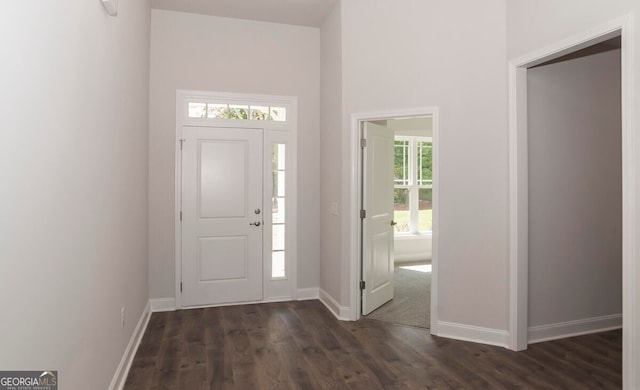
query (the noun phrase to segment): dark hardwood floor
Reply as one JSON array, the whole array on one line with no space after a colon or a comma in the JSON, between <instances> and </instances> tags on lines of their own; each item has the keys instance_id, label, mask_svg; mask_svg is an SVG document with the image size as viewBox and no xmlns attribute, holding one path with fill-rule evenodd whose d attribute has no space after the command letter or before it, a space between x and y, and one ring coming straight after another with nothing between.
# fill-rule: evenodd
<instances>
[{"instance_id":1,"label":"dark hardwood floor","mask_svg":"<svg viewBox=\"0 0 640 390\"><path fill-rule=\"evenodd\" d=\"M433 337L424 329L396 325L365 319L355 322L340 322L318 301L291 302L188 310L152 314L148 327L136 355L125 386L127 390L148 389L403 389L621 389L622 331L614 331L531 345L527 351L513 352L503 348Z\"/></svg>"}]
</instances>

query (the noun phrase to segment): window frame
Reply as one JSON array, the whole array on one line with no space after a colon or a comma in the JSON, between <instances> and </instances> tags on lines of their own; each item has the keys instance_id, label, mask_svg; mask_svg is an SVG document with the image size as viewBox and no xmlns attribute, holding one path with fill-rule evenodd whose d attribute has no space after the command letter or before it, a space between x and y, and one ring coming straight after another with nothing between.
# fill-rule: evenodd
<instances>
[{"instance_id":1,"label":"window frame","mask_svg":"<svg viewBox=\"0 0 640 390\"><path fill-rule=\"evenodd\" d=\"M180 95L177 99L177 122L183 126L192 126L213 125L223 127L260 127L272 130L281 131L285 131L293 134L298 132L291 129L297 129L297 98L295 101L287 96L239 94L234 93L178 90L176 94ZM286 109L286 116L285 121L240 119L214 118L209 118L205 115L203 118L189 117L189 103L239 105L258 106L281 107Z\"/></svg>"}]
</instances>

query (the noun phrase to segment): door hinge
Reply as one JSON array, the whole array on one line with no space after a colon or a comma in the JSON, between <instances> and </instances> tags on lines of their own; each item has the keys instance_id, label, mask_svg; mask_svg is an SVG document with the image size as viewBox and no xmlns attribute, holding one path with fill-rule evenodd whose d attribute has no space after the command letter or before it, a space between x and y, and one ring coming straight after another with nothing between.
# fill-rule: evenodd
<instances>
[{"instance_id":1,"label":"door hinge","mask_svg":"<svg viewBox=\"0 0 640 390\"><path fill-rule=\"evenodd\" d=\"M180 292L184 291L183 290L183 286L182 288L183 285L181 281L180 283Z\"/></svg>"},{"instance_id":2,"label":"door hinge","mask_svg":"<svg viewBox=\"0 0 640 390\"><path fill-rule=\"evenodd\" d=\"M360 209L360 218L362 219L366 218L366 210L362 209L361 211Z\"/></svg>"},{"instance_id":3,"label":"door hinge","mask_svg":"<svg viewBox=\"0 0 640 390\"><path fill-rule=\"evenodd\" d=\"M179 140L180 144L180 148L182 151L183 147L185 140L186 139L182 138L180 139Z\"/></svg>"},{"instance_id":4,"label":"door hinge","mask_svg":"<svg viewBox=\"0 0 640 390\"><path fill-rule=\"evenodd\" d=\"M179 217L181 222L182 220L182 214L183 214L181 209Z\"/></svg>"},{"instance_id":5,"label":"door hinge","mask_svg":"<svg viewBox=\"0 0 640 390\"><path fill-rule=\"evenodd\" d=\"M365 148L367 144L367 140L365 138L361 138L360 143L361 148Z\"/></svg>"},{"instance_id":6,"label":"door hinge","mask_svg":"<svg viewBox=\"0 0 640 390\"><path fill-rule=\"evenodd\" d=\"M360 283L360 290L365 290L366 282L363 280L361 280Z\"/></svg>"}]
</instances>

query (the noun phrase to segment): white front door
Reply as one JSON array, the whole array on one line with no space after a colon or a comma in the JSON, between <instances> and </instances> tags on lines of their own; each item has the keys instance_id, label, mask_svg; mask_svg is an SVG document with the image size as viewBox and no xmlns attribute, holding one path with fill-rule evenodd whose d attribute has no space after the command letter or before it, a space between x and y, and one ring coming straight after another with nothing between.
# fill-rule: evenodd
<instances>
[{"instance_id":1,"label":"white front door","mask_svg":"<svg viewBox=\"0 0 640 390\"><path fill-rule=\"evenodd\" d=\"M366 145L363 151L364 162L363 167L363 208L366 212L366 216L363 220L363 265L362 270L365 287L362 293L362 314L368 314L393 298L394 251L393 206L394 176L394 135L393 131L385 127L365 122L364 131Z\"/></svg>"},{"instance_id":2,"label":"white front door","mask_svg":"<svg viewBox=\"0 0 640 390\"><path fill-rule=\"evenodd\" d=\"M258 129L219 128L203 127L183 127L182 179L182 301L184 306L212 305L262 300L262 279L263 181L263 131Z\"/></svg>"}]
</instances>

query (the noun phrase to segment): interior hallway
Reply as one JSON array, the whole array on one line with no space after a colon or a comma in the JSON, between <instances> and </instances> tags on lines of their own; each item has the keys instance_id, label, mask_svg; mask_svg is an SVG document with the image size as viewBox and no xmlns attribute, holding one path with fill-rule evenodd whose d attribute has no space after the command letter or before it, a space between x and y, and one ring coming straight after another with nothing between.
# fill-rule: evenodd
<instances>
[{"instance_id":1,"label":"interior hallway","mask_svg":"<svg viewBox=\"0 0 640 390\"><path fill-rule=\"evenodd\" d=\"M622 332L618 330L530 345L527 351L515 352L503 348L430 336L428 330L391 324L367 319L351 322L338 322L319 300L235 306L154 313L135 358L125 386L126 390L163 389L360 389L425 388L448 389L505 389L509 388L546 389L621 389Z\"/></svg>"}]
</instances>

